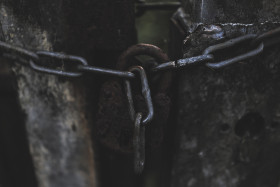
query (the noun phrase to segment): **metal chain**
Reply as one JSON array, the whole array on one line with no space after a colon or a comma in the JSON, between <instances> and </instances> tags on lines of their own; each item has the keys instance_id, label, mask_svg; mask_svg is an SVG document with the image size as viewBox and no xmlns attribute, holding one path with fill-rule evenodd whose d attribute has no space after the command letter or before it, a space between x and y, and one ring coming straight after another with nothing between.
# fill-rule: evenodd
<instances>
[{"instance_id":1,"label":"metal chain","mask_svg":"<svg viewBox=\"0 0 280 187\"><path fill-rule=\"evenodd\" d=\"M205 65L211 68L218 69L256 56L263 52L264 49L276 44L280 43L280 27L260 35L250 34L232 39L222 43L210 46L204 50L202 55L171 61L157 65L149 70L153 72L171 70L184 68L195 65ZM30 67L32 69L39 72L57 75L67 77L77 77L82 76L85 72L123 78L126 79L135 79L135 74L129 71L122 71L92 66L88 65L88 63L83 57L48 51L33 51L17 46L12 45L2 41L0 41L0 48L3 57ZM220 51L228 48L239 47L250 49L247 52L236 55L231 58L216 62L215 54ZM47 60L61 64L61 66L52 67L48 67L49 63L43 63Z\"/></svg>"},{"instance_id":2,"label":"metal chain","mask_svg":"<svg viewBox=\"0 0 280 187\"><path fill-rule=\"evenodd\" d=\"M50 74L67 77L78 77L87 72L88 72L110 76L114 76L122 78L129 79L135 78L134 74L128 71L120 71L116 70L97 67L92 66L88 65L88 62L82 57L55 52L45 51L39 51L35 52L16 46L7 43L0 40L0 48L2 51L2 56L13 61L29 66L32 69L39 72ZM63 63L63 68L61 65L59 71L58 67L53 68L45 66L49 64L42 65L42 61L45 61L41 57L49 58L47 59L56 62ZM73 61L76 65L74 67L70 68L71 64L68 62L72 62L72 67L73 65Z\"/></svg>"},{"instance_id":3,"label":"metal chain","mask_svg":"<svg viewBox=\"0 0 280 187\"><path fill-rule=\"evenodd\" d=\"M135 171L140 174L143 169L145 160L145 126L152 121L154 113L150 90L145 71L141 66L136 66L131 68L127 71L121 71L92 66L91 67L83 57L48 51L33 51L20 47L16 46L0 41L0 51L3 57L30 67L32 69L39 72L66 77L77 77L81 76L86 72L121 78L125 79L126 95L127 95L130 111L130 115L135 124L134 141L134 146L135 152L134 163ZM280 27L259 35L253 34L249 34L232 39L222 43L211 46L205 49L201 55L167 62L157 65L150 69L149 68L150 73L155 73L163 71L181 69L196 65L204 65L213 69L219 69L241 61L250 59L262 53L264 49L276 44L280 43ZM148 110L147 116L142 119L142 112L136 114L133 105L133 101L130 83L129 80L137 77L135 72L139 73L142 86L142 94L145 98ZM241 48L241 50L232 50L229 54L231 57L227 59L221 60L217 54L223 50L237 49Z\"/></svg>"},{"instance_id":4,"label":"metal chain","mask_svg":"<svg viewBox=\"0 0 280 187\"><path fill-rule=\"evenodd\" d=\"M129 107L129 112L131 120L134 121L133 147L134 149L134 169L135 173L139 174L143 171L145 163L145 126L152 121L154 114L154 110L151 95L149 86L145 71L141 66L134 66L129 69L130 72L138 72L140 76L142 88L142 94L145 100L147 106L148 112L147 116L143 119L142 118L142 113L138 112L136 113L135 111L132 92L131 85L129 80L125 80L125 86Z\"/></svg>"},{"instance_id":5,"label":"metal chain","mask_svg":"<svg viewBox=\"0 0 280 187\"><path fill-rule=\"evenodd\" d=\"M151 72L155 72L178 69L184 68L195 65L205 65L210 68L215 69L219 69L232 64L252 58L263 52L264 48L267 48L280 42L280 27L259 35L253 34L249 34L232 39L222 43L210 46L203 51L202 55L181 59L160 64L150 69ZM67 77L78 77L87 72L126 79L134 79L136 76L134 72L130 71L122 71L92 66L88 65L88 63L83 57L48 51L33 51L17 46L12 45L2 41L0 41L0 48L3 57L30 67L32 69L39 72ZM235 50L231 58L216 62L216 56L217 52L227 49L241 47L242 45L242 49L248 49L245 53L241 51L237 56ZM149 97L147 97L147 104L150 108L148 116L149 119L144 118L144 121L151 121L153 114L152 105ZM146 84L144 90L149 87L148 83L145 81ZM59 66L52 64L57 63L61 65ZM129 89L127 89L128 96L129 94ZM142 93L146 95L147 91ZM53 63L46 63L47 61Z\"/></svg>"},{"instance_id":6,"label":"metal chain","mask_svg":"<svg viewBox=\"0 0 280 187\"><path fill-rule=\"evenodd\" d=\"M219 69L232 64L252 58L263 52L264 48L267 48L280 42L280 27L259 35L253 34L249 34L232 39L222 43L210 46L203 51L202 55L181 59L174 61L167 62L157 65L150 69L151 72L157 72L185 68L195 65L205 65L210 68L215 69ZM67 77L78 77L87 72L97 74L122 78L127 80L136 78L135 72L130 71L122 71L92 66L88 65L88 62L83 57L48 51L33 51L17 46L12 45L2 41L0 41L0 48L3 57L30 67L33 70L44 73ZM242 49L248 49L245 53L241 51L237 56L235 50L231 58L216 62L216 55L219 51L227 49L241 47L242 45ZM149 110L148 119L144 118L144 121L151 121L153 114L151 98L147 97L147 103ZM143 90L148 90L145 88L150 88L146 80L145 83ZM129 81L126 82L127 88L129 88ZM127 95L129 96L130 89L127 89ZM60 66L54 65L54 63L60 64ZM142 93L146 95L147 91ZM45 63L50 62L52 63Z\"/></svg>"},{"instance_id":7,"label":"metal chain","mask_svg":"<svg viewBox=\"0 0 280 187\"><path fill-rule=\"evenodd\" d=\"M167 70L171 70L178 69L200 64L201 65L205 65L210 68L219 69L229 65L249 59L254 57L262 53L264 49L276 44L280 43L280 27L273 30L267 32L261 35L249 34L232 39L222 43L210 46L204 50L203 54L198 56L181 59L164 63L152 68L152 71L155 72ZM214 54L222 50L230 48L236 48L238 47L242 47L242 49L248 49L250 50L242 54L235 55L234 57L217 62Z\"/></svg>"}]
</instances>

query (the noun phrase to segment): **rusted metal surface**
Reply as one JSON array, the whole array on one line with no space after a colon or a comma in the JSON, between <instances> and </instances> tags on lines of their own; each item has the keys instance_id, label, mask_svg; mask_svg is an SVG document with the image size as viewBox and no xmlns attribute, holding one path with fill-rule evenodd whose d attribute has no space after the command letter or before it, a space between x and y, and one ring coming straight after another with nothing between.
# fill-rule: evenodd
<instances>
[{"instance_id":1,"label":"rusted metal surface","mask_svg":"<svg viewBox=\"0 0 280 187\"><path fill-rule=\"evenodd\" d=\"M168 61L168 57L161 49L156 46L149 44L138 44L130 47L122 53L117 64L117 69L124 70L128 68L132 65L129 61L133 57L140 55L147 55L153 57L159 63L163 63Z\"/></svg>"},{"instance_id":2,"label":"rusted metal surface","mask_svg":"<svg viewBox=\"0 0 280 187\"><path fill-rule=\"evenodd\" d=\"M127 105L125 94L123 94L122 83L118 81L114 80L105 83L102 88L100 95L99 108L97 116L97 127L96 131L100 141L112 149L125 153L129 153L133 152L133 122L129 117L129 112ZM166 74L161 77L159 85L153 86L155 85L149 84L152 89L152 96L155 113L154 119L149 127L146 128L146 134L148 147L158 148L162 142L165 128L171 104L168 93L168 89L171 81L170 74ZM146 44L139 44L131 47L124 52L120 57L117 65L117 69L123 70L135 64L132 63L131 58L139 55L147 55L155 58L156 62L162 63L168 61L167 55L161 51L158 47ZM143 112L144 117L147 113L147 109L144 98L140 95L133 92L136 110Z\"/></svg>"},{"instance_id":3,"label":"rusted metal surface","mask_svg":"<svg viewBox=\"0 0 280 187\"><path fill-rule=\"evenodd\" d=\"M156 46L148 44L138 44L130 47L121 55L117 64L117 69L124 70L128 68L133 65L132 60L131 62L132 57L143 55L149 56L155 59L155 61L161 64L169 61L168 55L164 53L161 49ZM170 72L166 72L161 75L161 79L159 83L159 86L157 86L157 92L168 92L168 90L172 81L172 73ZM147 72L149 72L149 69L147 69Z\"/></svg>"}]
</instances>

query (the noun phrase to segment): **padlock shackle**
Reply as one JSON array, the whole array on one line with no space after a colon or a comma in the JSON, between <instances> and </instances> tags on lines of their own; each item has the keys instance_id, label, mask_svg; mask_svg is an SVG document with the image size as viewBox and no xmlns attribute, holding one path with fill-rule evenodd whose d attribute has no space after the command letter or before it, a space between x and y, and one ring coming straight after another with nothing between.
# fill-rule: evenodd
<instances>
[{"instance_id":1,"label":"padlock shackle","mask_svg":"<svg viewBox=\"0 0 280 187\"><path fill-rule=\"evenodd\" d=\"M131 58L136 56L143 55L149 56L153 58L159 63L164 63L169 61L169 58L167 54L163 52L160 48L154 45L141 43L132 46L127 49L127 50L123 52L118 61L116 67L119 70L126 70L130 67L135 65L133 64L129 64ZM160 83L158 85L157 92L163 92L161 93L167 92L170 86L172 80L172 76L171 72L166 72L162 75Z\"/></svg>"},{"instance_id":2,"label":"padlock shackle","mask_svg":"<svg viewBox=\"0 0 280 187\"><path fill-rule=\"evenodd\" d=\"M167 54L162 51L159 47L150 44L146 44L140 43L142 44L137 44L130 47L125 51L124 51L120 57L116 67L120 70L128 70L126 69L133 65L132 64L128 64L129 60L133 57L141 55L146 55L154 58L157 62L161 63L168 62L169 60L169 58Z\"/></svg>"}]
</instances>

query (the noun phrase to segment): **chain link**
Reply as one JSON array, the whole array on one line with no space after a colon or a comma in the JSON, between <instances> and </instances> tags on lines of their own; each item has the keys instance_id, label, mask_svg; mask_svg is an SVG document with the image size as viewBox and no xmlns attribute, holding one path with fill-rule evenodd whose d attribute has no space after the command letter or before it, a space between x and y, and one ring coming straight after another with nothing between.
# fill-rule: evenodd
<instances>
[{"instance_id":1,"label":"chain link","mask_svg":"<svg viewBox=\"0 0 280 187\"><path fill-rule=\"evenodd\" d=\"M43 56L48 57L54 59L55 62L57 59L61 61L72 61L82 65L87 66L88 64L86 60L84 58L76 56L69 55L61 53L52 52L46 51L38 51L35 53L39 56ZM76 72L66 71L53 69L41 66L35 63L37 61L30 60L29 63L30 67L35 70L40 72L47 73L51 74L64 76L71 77L78 77L82 75L82 73Z\"/></svg>"},{"instance_id":2,"label":"chain link","mask_svg":"<svg viewBox=\"0 0 280 187\"><path fill-rule=\"evenodd\" d=\"M129 69L130 72L135 72L139 73L141 81L141 85L142 89L141 89L143 97L144 97L146 105L147 105L148 113L146 117L142 120L142 125L145 125L151 122L153 118L154 114L154 110L152 101L151 96L151 94L148 82L145 71L141 66L134 66ZM134 108L132 91L130 81L126 80L125 83L126 90L129 106L129 110L130 116L133 122L135 119L135 112Z\"/></svg>"},{"instance_id":3,"label":"chain link","mask_svg":"<svg viewBox=\"0 0 280 187\"><path fill-rule=\"evenodd\" d=\"M227 66L231 64L245 60L253 57L256 56L262 52L264 47L263 43L261 43L257 48L252 50L248 52L234 57L229 59L224 60L219 62L213 63L206 63L206 66L210 68L217 69ZM243 36L227 41L223 43L212 46L209 47L204 50L203 54L205 55L214 53L218 51L233 47L240 44L244 42L251 41L257 37L258 36L253 34L250 34Z\"/></svg>"},{"instance_id":4,"label":"chain link","mask_svg":"<svg viewBox=\"0 0 280 187\"><path fill-rule=\"evenodd\" d=\"M251 44L254 45L255 45L262 42L264 43L266 48L276 44L279 43L280 43L280 27L277 28L262 34L258 36L253 40Z\"/></svg>"},{"instance_id":5,"label":"chain link","mask_svg":"<svg viewBox=\"0 0 280 187\"><path fill-rule=\"evenodd\" d=\"M0 48L6 51L11 53L15 53L16 55L19 54L34 60L38 60L39 58L39 56L35 53L32 51L25 49L21 47L12 45L4 42L2 41L0 41Z\"/></svg>"}]
</instances>

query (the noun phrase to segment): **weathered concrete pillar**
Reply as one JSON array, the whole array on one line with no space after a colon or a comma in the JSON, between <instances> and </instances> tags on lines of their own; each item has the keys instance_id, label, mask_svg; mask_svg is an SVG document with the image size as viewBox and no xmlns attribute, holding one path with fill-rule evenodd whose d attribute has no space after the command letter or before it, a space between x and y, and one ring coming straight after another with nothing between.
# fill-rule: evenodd
<instances>
[{"instance_id":1,"label":"weathered concrete pillar","mask_svg":"<svg viewBox=\"0 0 280 187\"><path fill-rule=\"evenodd\" d=\"M15 87L16 83L15 78L9 66L9 63L1 59L0 64L0 186L7 187L20 186L37 187L35 175L31 157L29 152L25 126L24 117L21 110L19 106L19 102L17 98L17 91Z\"/></svg>"},{"instance_id":2,"label":"weathered concrete pillar","mask_svg":"<svg viewBox=\"0 0 280 187\"><path fill-rule=\"evenodd\" d=\"M57 186L96 186L96 180L94 168L93 154L87 121L85 118L84 95L82 86L78 86L77 83L51 75L47 75L35 72L27 67L18 64L14 66L14 71L17 77L18 93L21 107L27 117L25 123L28 136L30 150L34 165L38 183L40 187ZM57 48L57 44L64 45L63 38L60 37L69 25L65 21L65 19L62 1L50 1L40 4L37 2L21 1L5 2L1 1L1 25L4 35L5 41L10 43L31 49L36 49L52 51Z\"/></svg>"},{"instance_id":3,"label":"weathered concrete pillar","mask_svg":"<svg viewBox=\"0 0 280 187\"><path fill-rule=\"evenodd\" d=\"M34 165L38 183L40 187L54 186L96 186L94 155L92 149L92 139L90 135L90 127L94 126L94 113L97 107L98 91L101 81L93 76L77 79L70 79L38 73L26 67L17 64L13 67L17 80L19 100L22 109L26 116L25 122L30 150ZM67 1L59 0L1 0L0 5L0 16L1 28L6 42L30 49L45 50L63 52L81 56L87 59L90 65L94 65L113 68L120 53L135 42L136 38L134 24L134 2L129 0L122 0L118 1L110 0L101 1L97 0L84 0L80 1L72 0ZM102 157L99 166L106 171L100 175L102 179L108 180L106 169L110 167Z\"/></svg>"},{"instance_id":4,"label":"weathered concrete pillar","mask_svg":"<svg viewBox=\"0 0 280 187\"><path fill-rule=\"evenodd\" d=\"M186 69L182 71L178 79L178 113L177 140L172 172L172 186L177 187L183 186L194 187L241 187L245 186L270 187L279 185L280 165L279 159L280 147L280 120L279 116L280 108L280 102L279 98L280 92L280 59L279 44L264 51L262 55L242 63L235 64L219 70L213 70L203 66ZM185 7L180 10L187 14L184 27L188 36L185 40L183 46L183 54L187 57L198 55L208 46L239 36L251 33L258 34L280 26L280 0L239 1L201 0L199 1L184 1ZM223 53L222 57L227 57L229 53Z\"/></svg>"}]
</instances>

